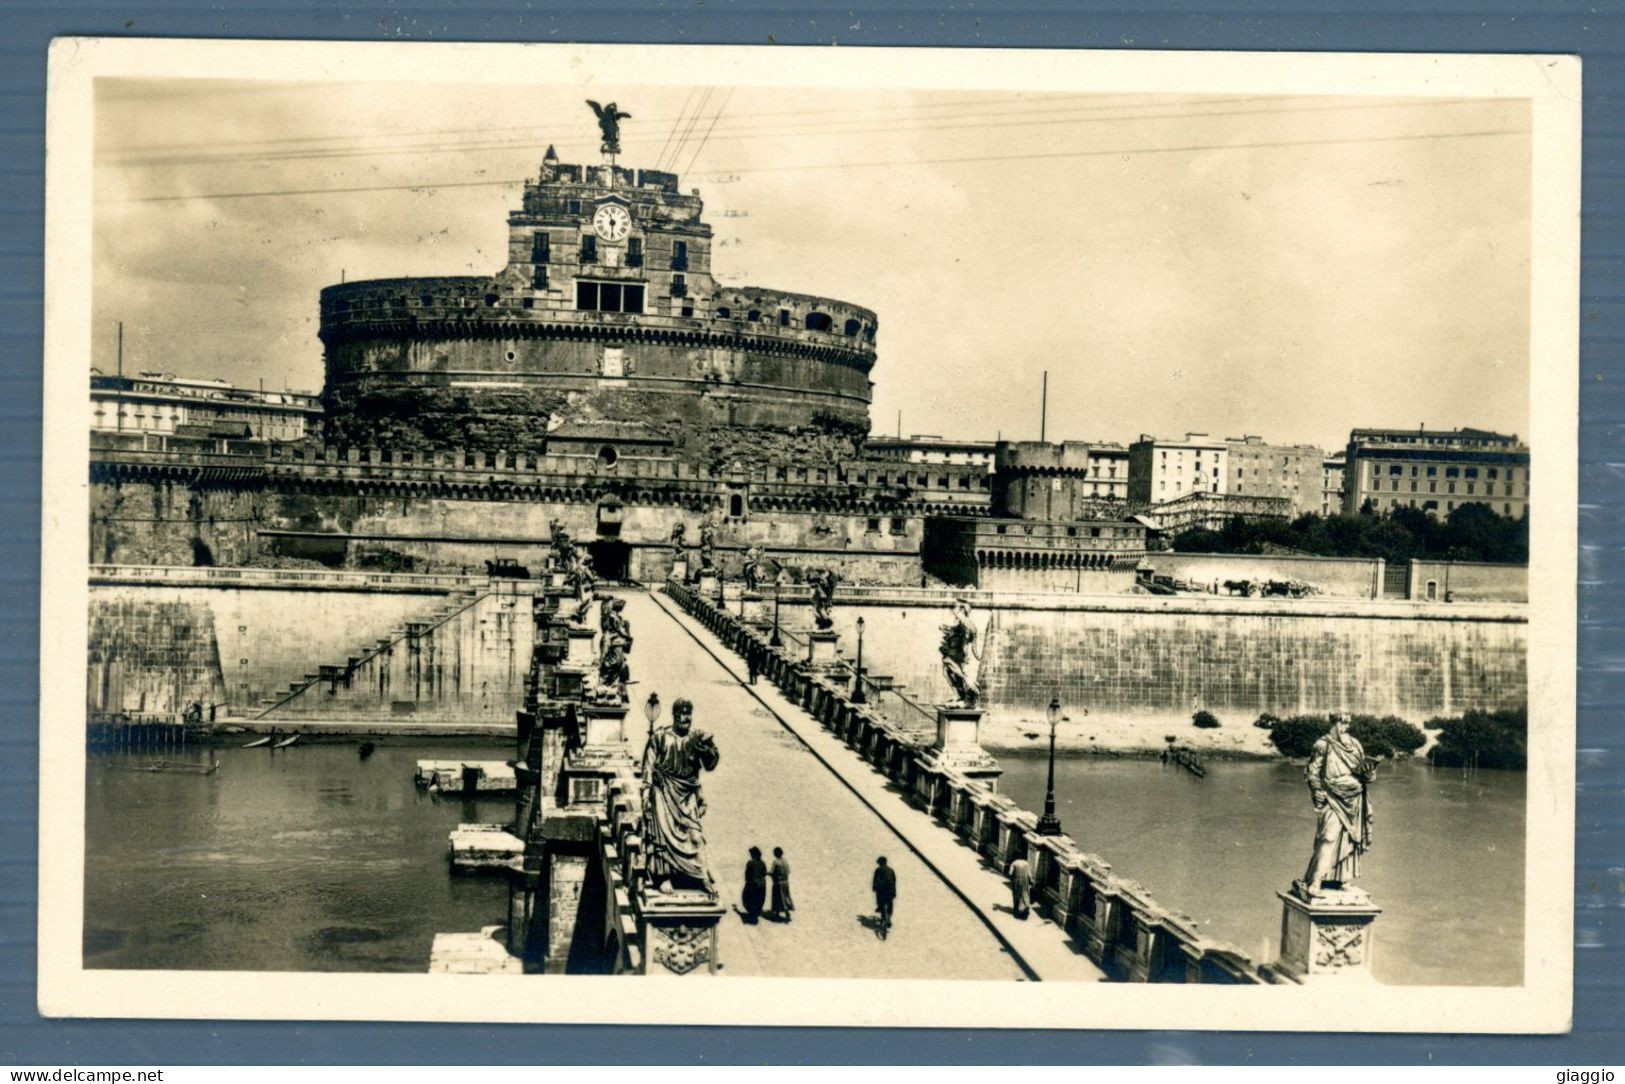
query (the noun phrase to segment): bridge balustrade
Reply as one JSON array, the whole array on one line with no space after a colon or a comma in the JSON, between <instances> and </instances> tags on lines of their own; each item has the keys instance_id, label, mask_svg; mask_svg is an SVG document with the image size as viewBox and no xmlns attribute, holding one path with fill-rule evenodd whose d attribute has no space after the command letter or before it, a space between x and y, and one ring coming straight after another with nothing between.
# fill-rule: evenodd
<instances>
[{"instance_id":1,"label":"bridge balustrade","mask_svg":"<svg viewBox=\"0 0 1625 1084\"><path fill-rule=\"evenodd\" d=\"M1058 927L1115 978L1146 982L1256 984L1264 981L1256 965L1237 949L1201 935L1189 918L1161 907L1136 883L1117 876L1108 862L1081 850L1071 837L1038 835L1038 817L979 781L950 768L931 767L923 757L931 743L887 719L870 704L852 705L847 691L851 680L835 681L808 668L804 646L791 641L776 649L768 644L767 636L683 583L668 582L664 591L725 644L742 653L754 647L765 652L764 674L792 701L805 707L821 725L888 776L937 818L943 828L960 835L1000 872L1023 853L1035 863L1035 899ZM885 588L886 597L894 597L898 589Z\"/></svg>"}]
</instances>

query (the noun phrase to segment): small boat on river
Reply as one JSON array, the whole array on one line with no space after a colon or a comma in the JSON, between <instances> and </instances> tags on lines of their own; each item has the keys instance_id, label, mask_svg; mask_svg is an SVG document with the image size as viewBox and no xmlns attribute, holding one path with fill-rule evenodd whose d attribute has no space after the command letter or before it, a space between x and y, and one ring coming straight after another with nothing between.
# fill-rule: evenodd
<instances>
[{"instance_id":1,"label":"small boat on river","mask_svg":"<svg viewBox=\"0 0 1625 1084\"><path fill-rule=\"evenodd\" d=\"M273 748L280 749L289 747L297 743L301 739L301 734L295 733L284 740L274 745Z\"/></svg>"},{"instance_id":2,"label":"small boat on river","mask_svg":"<svg viewBox=\"0 0 1625 1084\"><path fill-rule=\"evenodd\" d=\"M1182 747L1171 745L1160 753L1159 759L1165 763L1172 762L1184 768L1199 778L1205 778L1206 773L1205 764L1200 755L1193 750Z\"/></svg>"},{"instance_id":3,"label":"small boat on river","mask_svg":"<svg viewBox=\"0 0 1625 1084\"><path fill-rule=\"evenodd\" d=\"M270 745L272 741L271 737L266 736L247 743L241 747L246 749L264 747Z\"/></svg>"},{"instance_id":4,"label":"small boat on river","mask_svg":"<svg viewBox=\"0 0 1625 1084\"><path fill-rule=\"evenodd\" d=\"M212 757L208 764L204 764L158 760L138 765L109 765L115 770L154 773L167 773L206 776L214 774L219 769L219 762Z\"/></svg>"}]
</instances>

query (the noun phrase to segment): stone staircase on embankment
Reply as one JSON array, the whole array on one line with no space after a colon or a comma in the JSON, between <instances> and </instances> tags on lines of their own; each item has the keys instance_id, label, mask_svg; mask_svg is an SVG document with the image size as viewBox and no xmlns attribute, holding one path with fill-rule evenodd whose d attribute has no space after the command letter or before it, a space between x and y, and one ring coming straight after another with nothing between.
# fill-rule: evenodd
<instances>
[{"instance_id":1,"label":"stone staircase on embankment","mask_svg":"<svg viewBox=\"0 0 1625 1084\"><path fill-rule=\"evenodd\" d=\"M252 717L255 722L297 726L316 723L330 729L354 724L360 729L414 724L511 723L530 652L528 599L506 584L450 593L435 610L355 649L341 662L323 663L276 695L263 700Z\"/></svg>"}]
</instances>

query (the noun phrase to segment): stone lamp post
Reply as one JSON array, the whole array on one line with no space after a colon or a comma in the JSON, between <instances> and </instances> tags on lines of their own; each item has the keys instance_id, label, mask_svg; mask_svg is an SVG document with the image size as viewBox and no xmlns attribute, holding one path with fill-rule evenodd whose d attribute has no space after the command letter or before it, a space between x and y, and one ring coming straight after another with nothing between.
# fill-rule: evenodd
<instances>
[{"instance_id":1,"label":"stone lamp post","mask_svg":"<svg viewBox=\"0 0 1625 1084\"><path fill-rule=\"evenodd\" d=\"M773 625L769 643L770 647L782 647L782 640L780 634L780 598L782 591L782 582L775 579L773 618Z\"/></svg>"},{"instance_id":2,"label":"stone lamp post","mask_svg":"<svg viewBox=\"0 0 1625 1084\"><path fill-rule=\"evenodd\" d=\"M1044 810L1035 830L1039 835L1056 836L1062 834L1062 827L1056 812L1054 788L1055 756L1056 733L1058 725L1065 718L1058 697L1053 697L1046 711L1050 738L1049 745L1048 776Z\"/></svg>"},{"instance_id":3,"label":"stone lamp post","mask_svg":"<svg viewBox=\"0 0 1625 1084\"><path fill-rule=\"evenodd\" d=\"M854 690L850 698L850 703L862 705L867 702L863 676L863 642L865 626L864 618L860 615L856 620L857 643L855 669L855 683Z\"/></svg>"},{"instance_id":4,"label":"stone lamp post","mask_svg":"<svg viewBox=\"0 0 1625 1084\"><path fill-rule=\"evenodd\" d=\"M657 693L651 692L643 707L644 713L649 725L649 735L653 733L656 724L661 714L661 704Z\"/></svg>"}]
</instances>

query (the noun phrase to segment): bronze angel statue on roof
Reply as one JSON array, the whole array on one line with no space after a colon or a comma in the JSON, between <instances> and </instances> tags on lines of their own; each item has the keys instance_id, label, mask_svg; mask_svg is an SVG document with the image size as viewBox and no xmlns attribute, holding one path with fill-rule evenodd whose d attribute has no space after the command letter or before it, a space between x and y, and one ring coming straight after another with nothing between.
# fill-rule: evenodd
<instances>
[{"instance_id":1,"label":"bronze angel statue on roof","mask_svg":"<svg viewBox=\"0 0 1625 1084\"><path fill-rule=\"evenodd\" d=\"M601 130L602 138L601 152L611 155L620 154L619 133L619 122L623 119L630 119L632 115L618 110L617 103L611 102L606 107L593 100L585 100L595 113Z\"/></svg>"}]
</instances>

